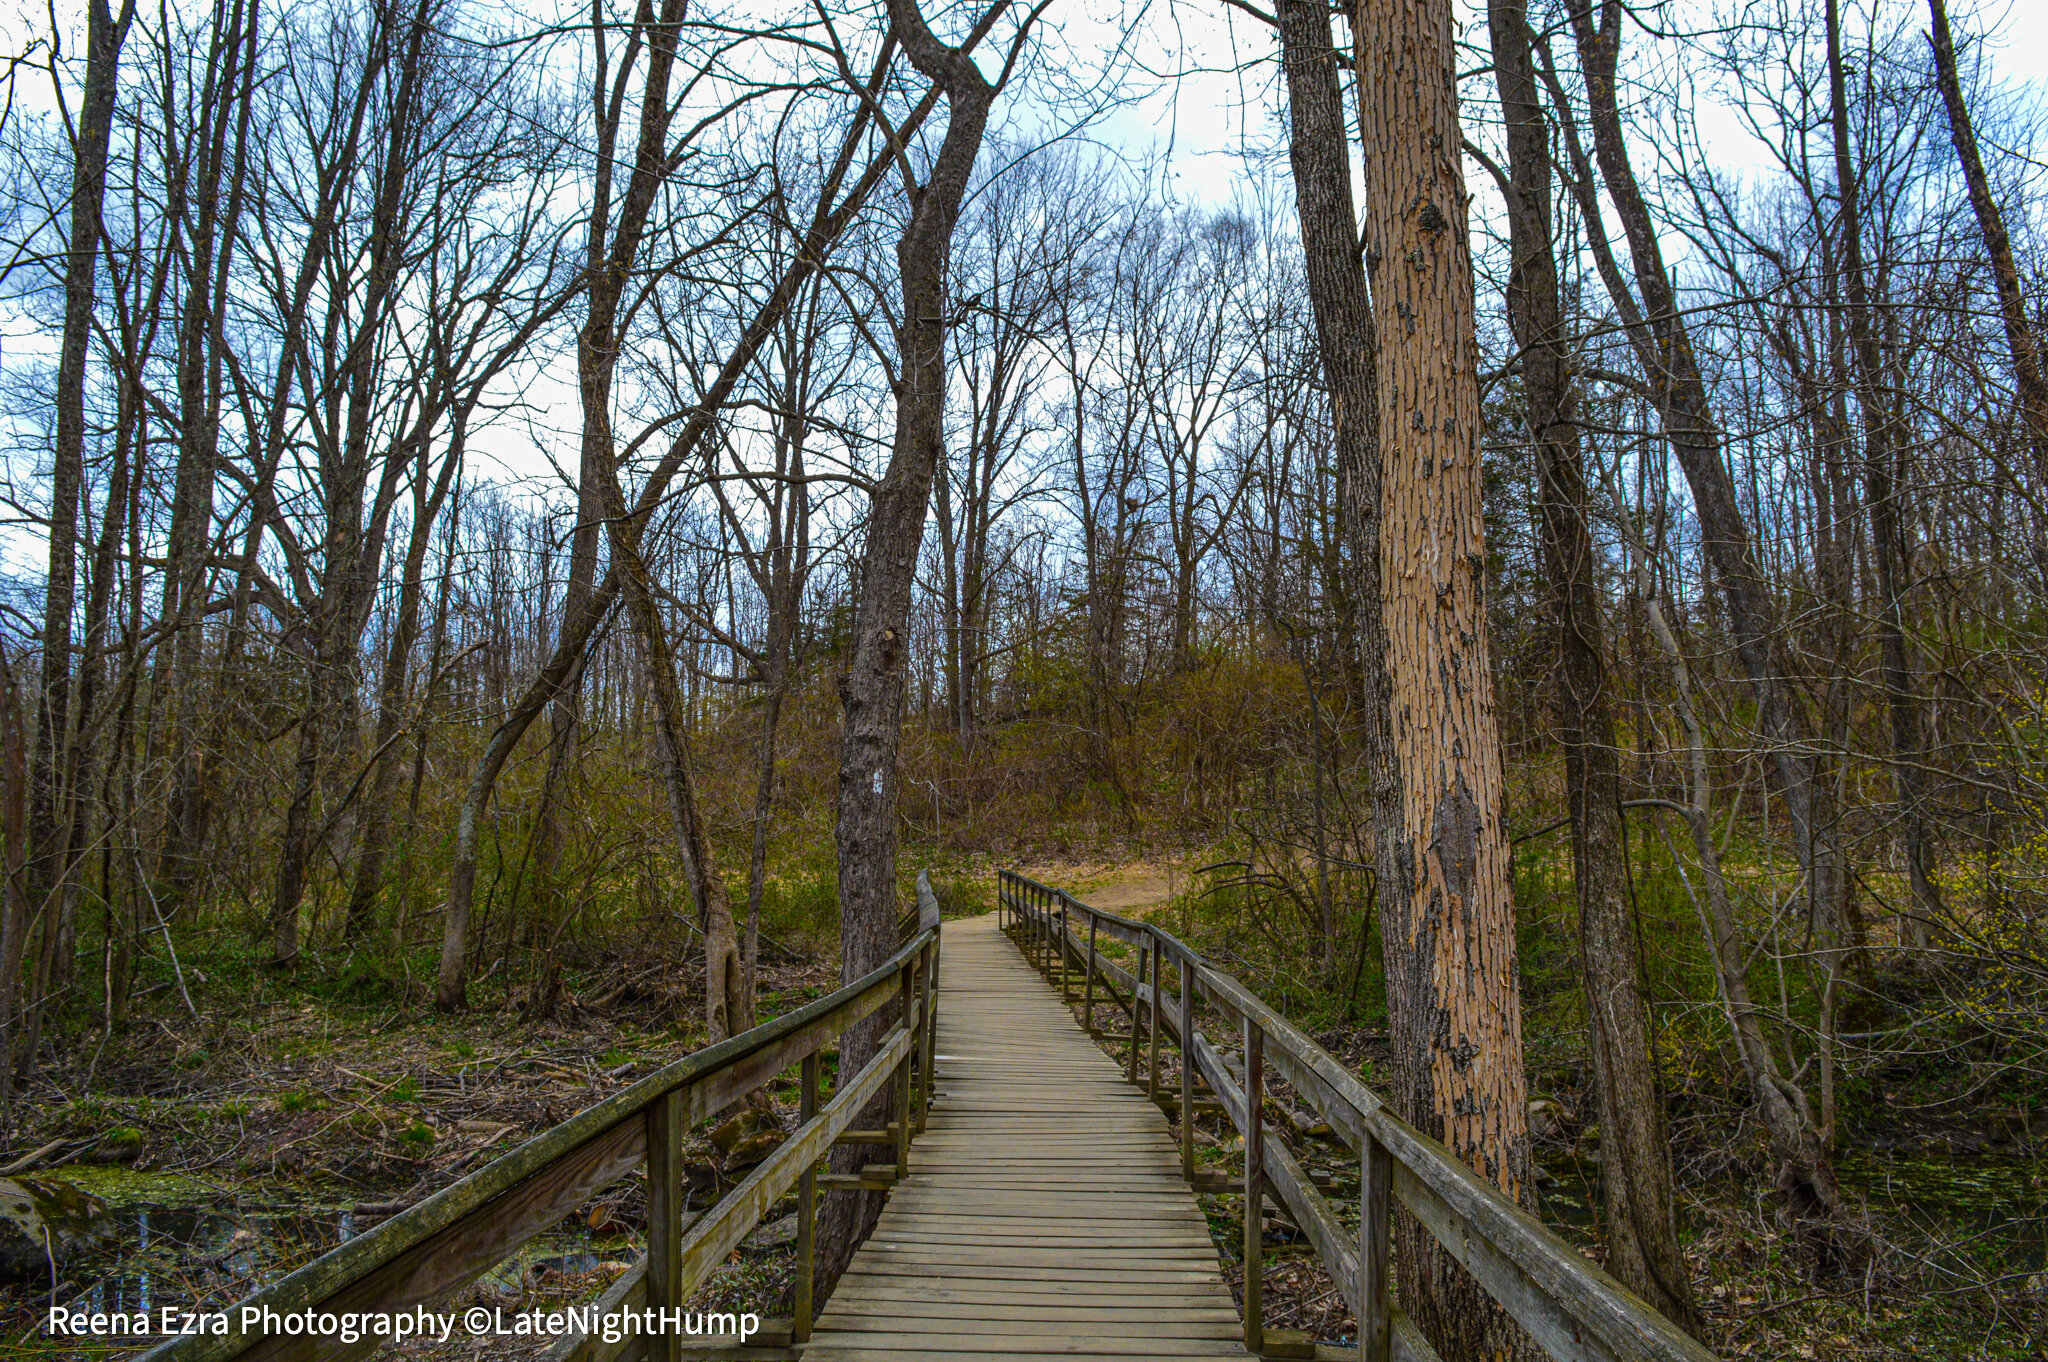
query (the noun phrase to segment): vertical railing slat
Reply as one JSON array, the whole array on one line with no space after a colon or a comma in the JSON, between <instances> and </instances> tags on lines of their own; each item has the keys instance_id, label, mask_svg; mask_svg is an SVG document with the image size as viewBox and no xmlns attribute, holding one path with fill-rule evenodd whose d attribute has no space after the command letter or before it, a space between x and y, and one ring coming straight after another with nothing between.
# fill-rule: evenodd
<instances>
[{"instance_id":1,"label":"vertical railing slat","mask_svg":"<svg viewBox=\"0 0 2048 1362\"><path fill-rule=\"evenodd\" d=\"M1150 953L1150 958L1149 1063L1148 1098L1156 1102L1159 1089L1160 1063L1160 1031L1159 1018L1161 979L1160 949L1155 944Z\"/></svg>"},{"instance_id":2,"label":"vertical railing slat","mask_svg":"<svg viewBox=\"0 0 2048 1362\"><path fill-rule=\"evenodd\" d=\"M683 1202L688 1183L682 1168L682 1150L685 1134L685 1098L681 1092L671 1092L654 1103L646 1112L647 1178L646 1192L648 1221L645 1282L646 1304L652 1311L681 1308L682 1265L679 1250L682 1231ZM650 1362L677 1362L681 1355L682 1333L663 1330L649 1336L646 1355Z\"/></svg>"},{"instance_id":3,"label":"vertical railing slat","mask_svg":"<svg viewBox=\"0 0 2048 1362\"><path fill-rule=\"evenodd\" d=\"M911 1108L911 1058L916 1046L907 1046L897 1066L895 1100L897 1137L895 1143L896 1180L899 1184L908 1177L910 1140L912 1135ZM906 962L901 971L901 990L904 1024L908 1026L916 1006L915 962Z\"/></svg>"},{"instance_id":4,"label":"vertical railing slat","mask_svg":"<svg viewBox=\"0 0 2048 1362\"><path fill-rule=\"evenodd\" d=\"M920 1100L917 1118L918 1134L924 1133L935 1092L934 1068L935 1064L936 981L939 959L939 944L935 937L927 949L925 962L922 1017L922 1049L920 1057Z\"/></svg>"},{"instance_id":5,"label":"vertical railing slat","mask_svg":"<svg viewBox=\"0 0 2048 1362\"><path fill-rule=\"evenodd\" d=\"M1073 1001L1068 964L1069 922L1068 906L1063 893L1059 908L1058 929L1058 948L1060 985L1062 1002L1070 1006Z\"/></svg>"},{"instance_id":6,"label":"vertical railing slat","mask_svg":"<svg viewBox=\"0 0 2048 1362\"><path fill-rule=\"evenodd\" d=\"M800 1344L809 1340L812 1325L815 1246L816 1165L814 1161L801 1175L798 1185L798 1217L792 1334L793 1342ZM800 1125L814 1119L819 1107L818 1092L820 1065L818 1052L813 1051L802 1058L800 1072Z\"/></svg>"},{"instance_id":7,"label":"vertical railing slat","mask_svg":"<svg viewBox=\"0 0 2048 1362\"><path fill-rule=\"evenodd\" d=\"M1255 1356L1263 1351L1262 1281L1263 1259L1262 1213L1264 1194L1263 1135L1263 1030L1247 1016L1243 1025L1245 1122L1244 1127L1243 1331L1246 1350Z\"/></svg>"},{"instance_id":8,"label":"vertical railing slat","mask_svg":"<svg viewBox=\"0 0 2048 1362\"><path fill-rule=\"evenodd\" d=\"M1087 955L1084 973L1084 1031L1092 1036L1096 1033L1094 1006L1095 978L1097 967L1097 919L1091 911L1088 915L1088 938Z\"/></svg>"},{"instance_id":9,"label":"vertical railing slat","mask_svg":"<svg viewBox=\"0 0 2048 1362\"><path fill-rule=\"evenodd\" d=\"M1127 1081L1135 1085L1138 1077L1138 1057L1140 1052L1142 1023L1141 998L1145 981L1148 947L1141 943L1133 982L1131 1002L1131 1023L1127 1064Z\"/></svg>"},{"instance_id":10,"label":"vertical railing slat","mask_svg":"<svg viewBox=\"0 0 2048 1362\"><path fill-rule=\"evenodd\" d=\"M1389 1290L1391 1189L1394 1180L1392 1155L1380 1141L1367 1132L1361 1157L1361 1217L1359 1246L1358 1299L1354 1307L1360 1335L1360 1362L1391 1362L1391 1328Z\"/></svg>"},{"instance_id":11,"label":"vertical railing slat","mask_svg":"<svg viewBox=\"0 0 2048 1362\"><path fill-rule=\"evenodd\" d=\"M1176 953L1176 961L1179 977L1180 999L1180 1106L1181 1150L1184 1178L1192 1182L1194 1176L1193 1135L1193 1086L1194 1052L1192 1039L1194 1024L1194 970L1190 960L1184 955Z\"/></svg>"}]
</instances>

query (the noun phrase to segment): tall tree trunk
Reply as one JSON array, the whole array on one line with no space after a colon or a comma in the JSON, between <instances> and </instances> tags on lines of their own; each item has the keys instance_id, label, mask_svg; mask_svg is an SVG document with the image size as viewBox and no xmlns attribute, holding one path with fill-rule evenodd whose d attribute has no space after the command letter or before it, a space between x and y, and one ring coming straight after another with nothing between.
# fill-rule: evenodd
<instances>
[{"instance_id":1,"label":"tall tree trunk","mask_svg":"<svg viewBox=\"0 0 2048 1362\"><path fill-rule=\"evenodd\" d=\"M597 137L593 192L584 270L585 317L576 342L576 375L582 422L579 456L577 516L571 535L569 571L562 606L565 617L576 618L595 593L600 546L608 538L604 522L607 488L616 478L611 398L622 341L619 324L626 283L633 276L651 215L668 172L668 134L674 112L669 97L685 9L684 0L661 0L658 17L651 3L637 9L613 84L607 89L606 21L596 10L590 30L596 61L590 101ZM555 903L561 845L557 803L576 765L581 713L581 667L567 672L550 700L550 758L533 832L533 872L538 902ZM617 150L626 90L643 49L648 59L638 109L639 133L615 221L612 212L615 172L622 162ZM566 917L565 908L555 904L556 919Z\"/></svg>"},{"instance_id":2,"label":"tall tree trunk","mask_svg":"<svg viewBox=\"0 0 2048 1362\"><path fill-rule=\"evenodd\" d=\"M1639 308L1609 251L1590 176L1561 87L1550 70L1545 73L1574 162L1574 184L1598 266L1648 377L1666 437L1685 475L1735 650L1757 703L1757 723L1793 828L1794 844L1812 902L1833 915L1835 863L1831 829L1815 826L1811 733L1789 690L1792 671L1776 641L1770 593L1722 453L1720 434L1650 214L1632 169L1615 84L1622 11L1618 0L1600 0L1597 24L1592 0L1574 0L1572 22L1585 75L1597 158L1605 185L1621 218L1642 300ZM1833 1175L1816 1142L1804 1138L1784 1145L1780 1179L1795 1207L1817 1206L1832 1214L1841 1206Z\"/></svg>"},{"instance_id":3,"label":"tall tree trunk","mask_svg":"<svg viewBox=\"0 0 2048 1362\"><path fill-rule=\"evenodd\" d=\"M1395 761L1402 772L1402 818L1392 858L1400 893L1389 897L1382 916L1397 1108L1520 1204L1534 1198L1501 757L1488 653L1476 325L1455 81L1454 9L1449 0L1358 5L1357 70L1364 111L1367 255L1379 341L1378 404L1382 459L1380 554ZM1473 1359L1529 1356L1529 1339L1432 1237L1404 1217L1399 1254L1403 1303L1442 1356Z\"/></svg>"},{"instance_id":4,"label":"tall tree trunk","mask_svg":"<svg viewBox=\"0 0 2048 1362\"><path fill-rule=\"evenodd\" d=\"M1520 355L1529 431L1537 455L1543 556L1557 628L1556 681L1570 820L1574 885L1579 911L1581 964L1604 1157L1601 1169L1609 1268L1618 1278L1691 1334L1702 1328L1676 1231L1673 1184L1664 1107L1654 1065L1636 914L1627 872L1627 849L1605 632L1579 434L1577 393L1571 375L1573 338L1565 321L1553 229L1549 129L1543 114L1524 0L1492 0L1488 22L1510 166L1503 186L1512 258L1506 296L1509 319Z\"/></svg>"},{"instance_id":5,"label":"tall tree trunk","mask_svg":"<svg viewBox=\"0 0 2048 1362\"><path fill-rule=\"evenodd\" d=\"M1804 1090L1785 1078L1765 1033L1762 1014L1749 993L1746 975L1749 951L1735 921L1726 879L1712 832L1711 781L1705 740L1693 701L1689 669L1655 593L1646 554L1639 554L1638 591L1652 632L1671 668L1677 710L1687 735L1689 801L1674 810L1685 819L1704 882L1704 903L1693 890L1715 966L1717 984L1771 1152L1778 1164L1778 1186L1799 1224L1820 1222L1821 1231L1840 1214L1841 1195Z\"/></svg>"},{"instance_id":6,"label":"tall tree trunk","mask_svg":"<svg viewBox=\"0 0 2048 1362\"><path fill-rule=\"evenodd\" d=\"M271 916L273 964L291 965L300 949L299 910L313 853L323 789L331 791L343 753L353 744L361 636L373 597L386 526L404 462L396 449L388 451L367 515L364 502L371 486L371 429L379 387L379 342L391 308L407 244L407 181L420 123L419 105L432 0L416 0L411 14L390 15L389 23L403 32L384 31L377 42L399 53L397 84L392 92L374 202L363 298L343 366L348 411L337 447L323 451L321 475L328 519L321 547L321 590L311 613L307 708L301 718L293 794L280 847Z\"/></svg>"},{"instance_id":7,"label":"tall tree trunk","mask_svg":"<svg viewBox=\"0 0 2048 1362\"><path fill-rule=\"evenodd\" d=\"M677 684L675 660L642 550L645 517L629 522L623 495L609 466L605 471L603 513L646 676L654 697L655 748L669 801L679 855L692 888L698 924L705 938L706 1014L710 1042L715 1043L753 1025L744 991L737 938L729 900L706 829L694 781L684 701Z\"/></svg>"},{"instance_id":8,"label":"tall tree trunk","mask_svg":"<svg viewBox=\"0 0 2048 1362\"><path fill-rule=\"evenodd\" d=\"M69 230L64 259L64 316L56 376L50 515L47 524L47 571L35 736L29 770L29 831L21 911L7 914L0 938L0 1096L4 1108L17 1067L31 1064L39 1036L43 999L18 997L31 916L39 915L48 942L64 940L65 891L79 850L73 839L77 767L75 732L80 716L73 713L72 628L77 586L77 542L85 457L87 363L93 325L107 165L118 86L118 58L135 10L131 0L115 16L106 0L89 0L87 7L87 63L74 140Z\"/></svg>"},{"instance_id":9,"label":"tall tree trunk","mask_svg":"<svg viewBox=\"0 0 2048 1362\"><path fill-rule=\"evenodd\" d=\"M162 618L171 635L159 654L163 669L157 688L169 696L171 787L158 861L164 888L159 907L175 912L199 874L212 805L207 774L208 743L201 741L199 664L204 644L203 615L213 544L213 513L219 446L225 307L244 191L243 170L256 51L257 11L245 17L242 3L215 6L206 78L197 108L205 121L197 182L188 198L197 215L186 255L190 262L178 341L177 370L180 422L177 469L164 577ZM230 186L224 205L221 191L224 177Z\"/></svg>"},{"instance_id":10,"label":"tall tree trunk","mask_svg":"<svg viewBox=\"0 0 2048 1362\"><path fill-rule=\"evenodd\" d=\"M1653 220L1634 174L1617 95L1616 76L1622 20L1621 0L1575 0L1571 17L1586 81L1596 157L1628 243L1642 305L1617 297L1638 356L1647 371L1666 435L1690 487L1704 550L1713 567L1736 653L1757 700L1758 722L1794 832L1794 842L1812 901L1831 916L1837 868L1833 829L1817 816L1811 728L1792 693L1789 679L1795 674L1776 638L1771 586L1760 567L1730 472L1722 458L1721 435ZM1603 270L1611 289L1621 283L1617 273ZM1603 228L1590 231L1604 249Z\"/></svg>"},{"instance_id":11,"label":"tall tree trunk","mask_svg":"<svg viewBox=\"0 0 2048 1362\"><path fill-rule=\"evenodd\" d=\"M373 732L369 793L364 806L353 884L344 916L344 936L351 941L364 941L373 927L375 901L382 886L392 824L392 799L403 764L396 748L404 720L411 673L411 656L418 639L424 591L424 567L434 528L462 464L469 412L464 408L455 414L450 447L430 492L426 478L425 437L429 423L424 414L418 425L420 449L414 476L413 518L401 575L399 596L380 680L377 720Z\"/></svg>"},{"instance_id":12,"label":"tall tree trunk","mask_svg":"<svg viewBox=\"0 0 2048 1362\"><path fill-rule=\"evenodd\" d=\"M758 753L758 775L752 821L745 924L741 947L742 993L746 1015L753 1017L758 993L760 931L766 871L768 838L776 781L780 722L792 680L794 639L809 567L809 491L804 482L804 421L800 392L806 386L791 379L784 390L786 423L779 468L789 478L769 504L770 533L764 556L768 619L762 661L765 686Z\"/></svg>"},{"instance_id":13,"label":"tall tree trunk","mask_svg":"<svg viewBox=\"0 0 2048 1362\"><path fill-rule=\"evenodd\" d=\"M907 666L910 600L933 480L943 456L946 391L946 286L949 246L998 87L984 77L969 54L1008 3L996 0L961 47L949 47L932 34L913 0L887 0L891 33L918 72L948 100L948 127L923 184L909 186L910 215L897 244L902 306L898 338L895 432L889 462L870 499L849 658L837 685L843 713L836 828L843 981L861 977L893 953L898 912L895 779ZM830 1196L819 1231L816 1273L822 1299L879 1213L879 1197L849 1191ZM894 1012L889 1008L851 1027L841 1041L840 1072L852 1074L874 1054ZM832 1155L835 1171L852 1171L867 1151L844 1146ZM885 1098L877 1097L870 1119L882 1124Z\"/></svg>"},{"instance_id":14,"label":"tall tree trunk","mask_svg":"<svg viewBox=\"0 0 2048 1362\"><path fill-rule=\"evenodd\" d=\"M1380 459L1377 396L1377 342L1351 187L1349 136L1328 12L1318 0L1283 0L1276 8L1291 119L1290 157L1308 290L1331 407L1339 515L1343 630L1356 655L1345 659L1372 787L1378 881L1394 900L1406 886L1391 854L1399 839L1401 799L1400 770L1393 762L1380 561ZM1320 743L1322 720L1319 707L1314 717Z\"/></svg>"},{"instance_id":15,"label":"tall tree trunk","mask_svg":"<svg viewBox=\"0 0 2048 1362\"><path fill-rule=\"evenodd\" d=\"M1987 253L2017 385L2020 414L2028 431L2038 471L2048 477L2048 378L2028 314L2022 283L2003 211L1993 195L1978 146L1974 125L1960 82L1946 0L1929 0L1936 76L1947 113L1953 143Z\"/></svg>"}]
</instances>

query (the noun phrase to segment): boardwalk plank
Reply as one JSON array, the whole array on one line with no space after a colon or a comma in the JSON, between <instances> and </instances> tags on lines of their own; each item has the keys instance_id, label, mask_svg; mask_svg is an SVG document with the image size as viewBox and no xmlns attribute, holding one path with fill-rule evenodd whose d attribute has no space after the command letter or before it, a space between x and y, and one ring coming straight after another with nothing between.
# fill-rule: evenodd
<instances>
[{"instance_id":1,"label":"boardwalk plank","mask_svg":"<svg viewBox=\"0 0 2048 1362\"><path fill-rule=\"evenodd\" d=\"M1083 1035L1071 1013L986 917L947 923L937 1013L935 1097L926 1132L912 1146L910 1168L819 1319L807 1362L863 1362L890 1357L932 1362L953 1358L1058 1359L1244 1358L1238 1318L1208 1227L1180 1172L1178 1148L1158 1107L1125 1081L1117 1063Z\"/></svg>"}]
</instances>

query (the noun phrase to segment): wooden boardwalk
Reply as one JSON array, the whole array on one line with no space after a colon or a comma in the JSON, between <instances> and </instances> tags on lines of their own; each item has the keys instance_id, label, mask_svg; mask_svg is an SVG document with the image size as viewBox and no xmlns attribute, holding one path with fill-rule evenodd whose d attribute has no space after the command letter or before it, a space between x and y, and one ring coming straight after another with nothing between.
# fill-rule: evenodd
<instances>
[{"instance_id":1,"label":"wooden boardwalk","mask_svg":"<svg viewBox=\"0 0 2048 1362\"><path fill-rule=\"evenodd\" d=\"M926 1133L911 1146L910 1177L892 1191L881 1219L834 1292L804 1353L807 1362L951 1359L1246 1357L1239 1318L1203 1217L1181 1173L1179 1153L1161 1112L1080 1029L1071 1014L1001 933L992 914L945 924L937 1013L936 1097Z\"/></svg>"}]
</instances>

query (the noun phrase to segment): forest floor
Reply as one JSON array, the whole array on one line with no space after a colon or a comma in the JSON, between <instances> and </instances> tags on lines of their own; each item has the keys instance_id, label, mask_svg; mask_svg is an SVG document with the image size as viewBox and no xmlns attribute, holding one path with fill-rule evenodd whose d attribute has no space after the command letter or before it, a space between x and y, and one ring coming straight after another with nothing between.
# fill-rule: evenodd
<instances>
[{"instance_id":1,"label":"forest floor","mask_svg":"<svg viewBox=\"0 0 2048 1362\"><path fill-rule=\"evenodd\" d=\"M190 1303L218 1308L401 1210L562 1120L703 1045L700 981L670 965L616 961L585 990L568 989L552 1017L531 1020L513 1005L446 1018L414 1005L369 1003L281 986L241 990L188 965L201 1022L175 1009L155 1012L85 1074L34 1088L20 1105L21 1122L0 1165L23 1163L18 1173L68 1182L101 1197L112 1207L110 1240L64 1265L57 1279L0 1286L0 1357L91 1358L131 1355L137 1340L78 1346L43 1335L40 1325L51 1303L109 1313ZM464 1293L460 1302L522 1311L593 1297L642 1251L641 1182L629 1178ZM794 1199L765 1218L769 1227L701 1292L697 1305L787 1316L793 1259L781 1224ZM740 1178L765 1151L725 1153L699 1130L685 1154L691 1201L700 1210ZM836 987L836 967L811 961L763 965L763 1020ZM448 1346L411 1345L406 1357L473 1356L461 1334ZM771 1093L780 1124L794 1126L796 1089ZM516 1344L484 1339L491 1357L524 1356Z\"/></svg>"}]
</instances>

